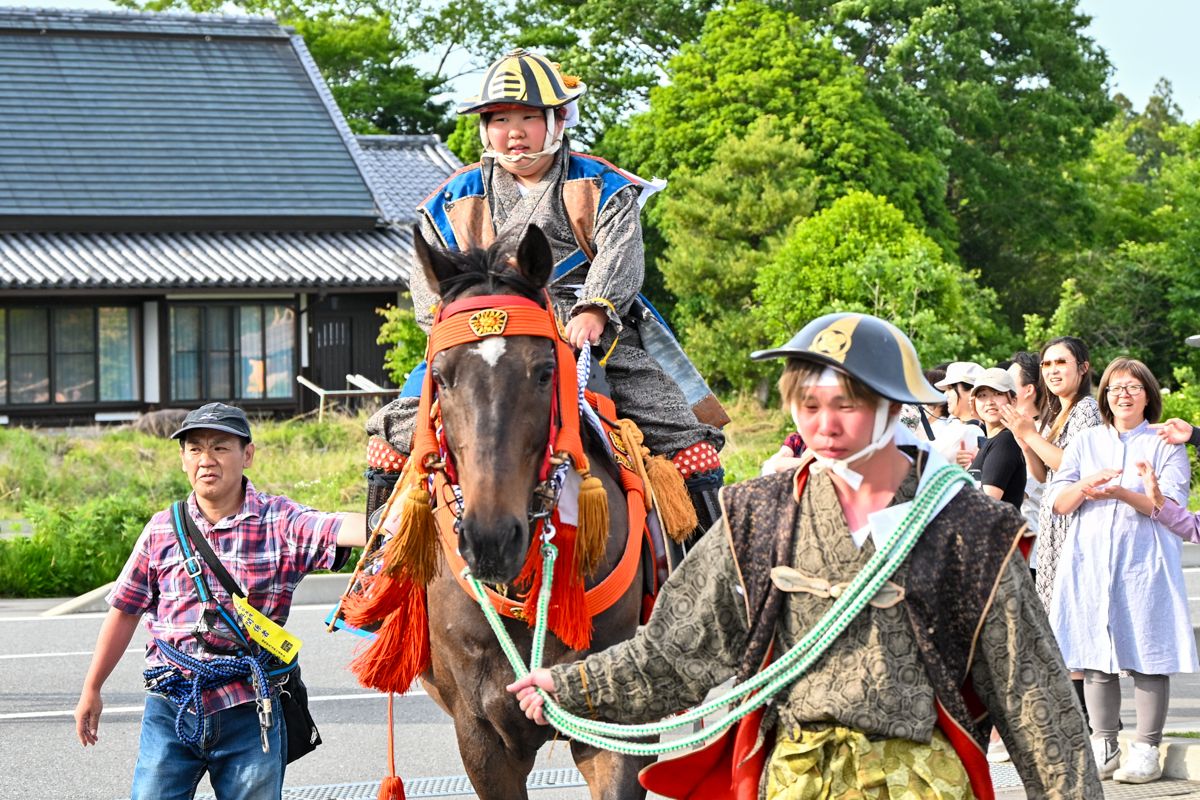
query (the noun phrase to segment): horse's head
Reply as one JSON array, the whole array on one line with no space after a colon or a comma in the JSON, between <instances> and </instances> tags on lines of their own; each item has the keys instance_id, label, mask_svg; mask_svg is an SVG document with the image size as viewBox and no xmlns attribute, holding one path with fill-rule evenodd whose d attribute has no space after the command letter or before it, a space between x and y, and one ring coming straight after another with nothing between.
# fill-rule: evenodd
<instances>
[{"instance_id":1,"label":"horse's head","mask_svg":"<svg viewBox=\"0 0 1200 800\"><path fill-rule=\"evenodd\" d=\"M437 393L447 447L456 469L464 504L459 535L459 551L476 577L485 582L508 583L518 576L530 544L529 508L547 450L556 364L554 342L543 337L498 335L439 351L428 365ZM510 247L498 242L487 250L475 249L463 254L430 249L418 233L415 237L416 258L445 307L457 300L487 295L519 295L546 305L544 289L553 266L550 246L538 227L530 225L513 255Z\"/></svg>"}]
</instances>

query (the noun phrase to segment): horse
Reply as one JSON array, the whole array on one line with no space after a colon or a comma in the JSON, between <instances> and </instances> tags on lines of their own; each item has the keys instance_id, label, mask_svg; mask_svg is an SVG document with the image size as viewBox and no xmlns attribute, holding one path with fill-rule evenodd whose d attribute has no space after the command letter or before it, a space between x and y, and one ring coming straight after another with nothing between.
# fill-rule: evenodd
<instances>
[{"instance_id":1,"label":"horse","mask_svg":"<svg viewBox=\"0 0 1200 800\"><path fill-rule=\"evenodd\" d=\"M507 586L517 577L532 545L531 508L549 438L556 345L548 338L500 335L442 350L427 365L437 392L446 451L456 466L462 504L457 529L458 550L475 577L485 584ZM539 749L555 731L527 720L504 686L515 678L476 600L466 593L443 557L440 571L427 587L431 667L420 677L429 695L453 718L460 755L471 783L481 800L527 799L526 782ZM457 300L492 295L519 295L545 306L550 301L545 289L553 267L552 253L544 233L531 224L513 252L504 242L460 253L432 249L418 232L414 237L416 259L445 306ZM595 800L645 797L636 775L651 759L623 755L571 741L571 753ZM594 618L590 650L601 650L633 636L640 620L645 570L654 568L642 557L636 577L615 603ZM611 469L593 467L607 494L610 521L607 542L598 570L585 584L589 589L611 572L624 553L629 534L625 492ZM555 636L547 636L543 664L571 663L591 651L572 650ZM504 625L528 664L532 635L528 622L504 617ZM585 452L593 465L610 463L598 441L585 441Z\"/></svg>"}]
</instances>

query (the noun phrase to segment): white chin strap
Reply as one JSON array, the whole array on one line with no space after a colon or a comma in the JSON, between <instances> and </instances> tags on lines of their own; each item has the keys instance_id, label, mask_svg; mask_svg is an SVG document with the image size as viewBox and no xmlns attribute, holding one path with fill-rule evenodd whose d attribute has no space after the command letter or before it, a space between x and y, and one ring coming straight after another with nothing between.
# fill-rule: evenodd
<instances>
[{"instance_id":1,"label":"white chin strap","mask_svg":"<svg viewBox=\"0 0 1200 800\"><path fill-rule=\"evenodd\" d=\"M534 162L543 157L555 154L561 148L562 140L561 134L555 137L555 130L557 121L555 109L547 107L544 111L546 122L546 134L542 149L536 152L513 155L499 153L491 149L487 133L487 125L481 113L479 124L480 137L483 145L482 158L488 158L497 159L513 165L522 161Z\"/></svg>"},{"instance_id":2,"label":"white chin strap","mask_svg":"<svg viewBox=\"0 0 1200 800\"><path fill-rule=\"evenodd\" d=\"M884 398L880 398L876 409L871 443L852 455L842 459L834 459L822 456L811 450L805 451L811 453L815 462L810 468L811 474L819 474L822 470L827 470L842 478L853 491L859 489L863 481L863 475L852 469L850 465L867 457L888 445L894 438L899 415L890 414L891 401ZM836 372L830 368L826 368L816 380L809 382L809 386L839 386L840 382Z\"/></svg>"}]
</instances>

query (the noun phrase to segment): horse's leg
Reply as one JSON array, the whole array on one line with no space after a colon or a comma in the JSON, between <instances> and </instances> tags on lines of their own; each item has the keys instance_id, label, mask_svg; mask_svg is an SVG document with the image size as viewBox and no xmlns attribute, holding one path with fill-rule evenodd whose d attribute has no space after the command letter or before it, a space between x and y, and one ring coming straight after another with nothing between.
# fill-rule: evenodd
<instances>
[{"instance_id":1,"label":"horse's leg","mask_svg":"<svg viewBox=\"0 0 1200 800\"><path fill-rule=\"evenodd\" d=\"M628 756L595 748L572 740L571 745L573 759L588 784L592 800L639 800L647 795L638 781L638 772L645 766L653 762L654 758Z\"/></svg>"},{"instance_id":2,"label":"horse's leg","mask_svg":"<svg viewBox=\"0 0 1200 800\"><path fill-rule=\"evenodd\" d=\"M462 760L468 776L479 800L528 800L526 784L534 765L537 749L532 749L526 754L517 753L508 749L502 739L487 720L471 717L455 719L455 731Z\"/></svg>"},{"instance_id":3,"label":"horse's leg","mask_svg":"<svg viewBox=\"0 0 1200 800\"><path fill-rule=\"evenodd\" d=\"M515 699L503 688L513 673L477 605L459 586L448 570L444 570L429 586L431 668L422 678L434 699L453 717L460 758L480 800L527 800L526 782L539 748L548 734L524 718ZM509 631L522 651L528 653L529 629L522 623L512 623Z\"/></svg>"}]
</instances>

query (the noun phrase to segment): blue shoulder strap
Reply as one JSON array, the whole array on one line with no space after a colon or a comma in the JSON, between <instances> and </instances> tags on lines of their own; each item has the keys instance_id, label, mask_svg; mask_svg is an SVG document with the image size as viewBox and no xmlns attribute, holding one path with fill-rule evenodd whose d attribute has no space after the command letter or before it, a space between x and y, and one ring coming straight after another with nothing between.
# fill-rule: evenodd
<instances>
[{"instance_id":1,"label":"blue shoulder strap","mask_svg":"<svg viewBox=\"0 0 1200 800\"><path fill-rule=\"evenodd\" d=\"M214 599L203 577L202 558L192 549L187 532L187 520L185 516L188 512L184 501L176 501L171 507L172 525L185 560L184 564L185 570L193 582L200 600L204 604ZM216 602L216 612L237 636L245 647L250 648L250 643L235 617L228 612L220 602Z\"/></svg>"},{"instance_id":2,"label":"blue shoulder strap","mask_svg":"<svg viewBox=\"0 0 1200 800\"><path fill-rule=\"evenodd\" d=\"M446 247L456 251L460 249L446 210L447 204L467 197L484 195L482 172L479 164L473 164L458 171L448 179L421 204L420 208L426 212Z\"/></svg>"}]
</instances>

